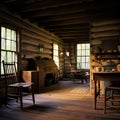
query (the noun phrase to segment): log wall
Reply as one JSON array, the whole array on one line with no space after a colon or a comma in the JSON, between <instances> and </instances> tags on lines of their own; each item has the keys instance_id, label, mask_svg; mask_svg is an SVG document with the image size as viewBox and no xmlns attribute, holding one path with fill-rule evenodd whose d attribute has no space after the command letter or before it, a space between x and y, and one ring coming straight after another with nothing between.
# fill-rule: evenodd
<instances>
[{"instance_id":1,"label":"log wall","mask_svg":"<svg viewBox=\"0 0 120 120\"><path fill-rule=\"evenodd\" d=\"M9 13L6 9L2 8L4 9L0 9L0 26L5 25L18 29L20 32L20 52L19 56L20 64L20 70L24 70L25 67L27 63L23 60L23 56L25 58L33 58L39 56L43 58L47 58L52 59L53 55L53 43L55 43L59 44L60 50L62 50L62 40L58 37L51 33L50 33L42 28L40 28L26 20L24 20L18 16L13 15ZM43 52L40 52L39 49L39 45L43 45L44 47L44 48ZM0 95L2 95L4 87L0 86L0 91ZM64 64L60 64L60 65L61 73L62 71L62 65ZM60 55L60 61L64 61L61 59L63 59ZM3 82L1 79L0 84L1 85Z\"/></svg>"}]
</instances>

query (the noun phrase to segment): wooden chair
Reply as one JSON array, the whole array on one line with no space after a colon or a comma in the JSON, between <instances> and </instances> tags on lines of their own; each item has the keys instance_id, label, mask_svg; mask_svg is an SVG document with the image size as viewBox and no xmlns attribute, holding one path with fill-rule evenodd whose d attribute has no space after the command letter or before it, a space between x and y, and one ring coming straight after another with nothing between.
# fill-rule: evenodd
<instances>
[{"instance_id":1,"label":"wooden chair","mask_svg":"<svg viewBox=\"0 0 120 120\"><path fill-rule=\"evenodd\" d=\"M105 90L104 105L104 114L106 114L106 109L108 106L107 102L108 103L109 101L109 108L110 106L114 107L117 106L115 107L119 106L120 108L120 87L114 87L110 86L112 87L106 87ZM110 103L111 103L111 104L110 105Z\"/></svg>"},{"instance_id":2,"label":"wooden chair","mask_svg":"<svg viewBox=\"0 0 120 120\"><path fill-rule=\"evenodd\" d=\"M25 82L18 81L18 77L17 73L16 66L15 62L11 63L9 63L2 61L3 65L4 72L5 82L5 103L7 107L8 98L9 99L16 99L18 103L19 100L20 102L20 106L22 110L23 108L23 96L27 95L31 93L32 95L33 104L35 104L34 89L34 83L30 82L29 83ZM25 89L29 89L29 93L28 91L26 92L25 93Z\"/></svg>"}]
</instances>

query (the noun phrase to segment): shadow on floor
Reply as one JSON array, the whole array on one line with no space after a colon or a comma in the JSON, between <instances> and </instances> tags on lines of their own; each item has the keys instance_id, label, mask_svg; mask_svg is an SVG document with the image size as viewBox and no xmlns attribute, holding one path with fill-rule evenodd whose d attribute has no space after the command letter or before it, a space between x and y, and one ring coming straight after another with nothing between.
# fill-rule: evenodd
<instances>
[{"instance_id":1,"label":"shadow on floor","mask_svg":"<svg viewBox=\"0 0 120 120\"><path fill-rule=\"evenodd\" d=\"M89 92L89 84L74 84L70 81L60 81L60 83L56 85L52 86L48 89L44 89L43 92L38 93L40 94L35 94L36 103L34 106L30 100L30 96L28 96L28 99L24 101L24 109L22 112L18 104L13 101L12 100L8 108L1 106L0 111L0 119L3 120L20 120L24 119L29 120L41 120L45 119L52 120L95 120L93 119L102 120L119 120L120 116L120 114L119 110L108 110L108 112L105 116L105 114L103 114L103 100L100 100L97 105L99 109L95 110L93 108L93 97Z\"/></svg>"}]
</instances>

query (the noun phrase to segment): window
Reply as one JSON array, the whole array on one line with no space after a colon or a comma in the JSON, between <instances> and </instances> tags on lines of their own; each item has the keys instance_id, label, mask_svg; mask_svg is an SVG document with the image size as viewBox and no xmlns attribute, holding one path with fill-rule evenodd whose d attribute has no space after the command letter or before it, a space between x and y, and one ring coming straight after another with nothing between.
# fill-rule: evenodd
<instances>
[{"instance_id":1,"label":"window","mask_svg":"<svg viewBox=\"0 0 120 120\"><path fill-rule=\"evenodd\" d=\"M58 67L59 69L59 55L58 44L53 44L53 59Z\"/></svg>"},{"instance_id":2,"label":"window","mask_svg":"<svg viewBox=\"0 0 120 120\"><path fill-rule=\"evenodd\" d=\"M18 48L17 44L18 46L17 36L17 32L16 31L5 27L1 27L1 74L3 74L3 67L2 62L3 60L7 62L13 62L13 61L17 63L18 61Z\"/></svg>"},{"instance_id":3,"label":"window","mask_svg":"<svg viewBox=\"0 0 120 120\"><path fill-rule=\"evenodd\" d=\"M86 44L77 44L77 69L90 69L90 44L88 43L84 43Z\"/></svg>"}]
</instances>

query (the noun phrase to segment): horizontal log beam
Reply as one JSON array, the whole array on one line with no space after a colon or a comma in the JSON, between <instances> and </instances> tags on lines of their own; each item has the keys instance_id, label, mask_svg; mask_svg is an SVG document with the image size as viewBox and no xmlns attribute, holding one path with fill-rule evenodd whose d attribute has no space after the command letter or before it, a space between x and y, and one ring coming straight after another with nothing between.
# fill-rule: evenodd
<instances>
[{"instance_id":1,"label":"horizontal log beam","mask_svg":"<svg viewBox=\"0 0 120 120\"><path fill-rule=\"evenodd\" d=\"M64 39L65 42L63 43L89 43L89 39Z\"/></svg>"},{"instance_id":2,"label":"horizontal log beam","mask_svg":"<svg viewBox=\"0 0 120 120\"><path fill-rule=\"evenodd\" d=\"M71 25L69 26L74 25L78 25L82 23L89 23L88 19L76 20L78 19L75 19L71 20L67 20L55 22L50 22L46 24L47 23L38 23L39 27L40 26L46 27L44 26L49 27L47 26L51 27L55 26L56 27L60 26Z\"/></svg>"},{"instance_id":3,"label":"horizontal log beam","mask_svg":"<svg viewBox=\"0 0 120 120\"><path fill-rule=\"evenodd\" d=\"M21 11L23 12L27 12L35 10L42 9L54 8L58 7L71 5L78 4L82 3L84 0L77 1L69 0L53 0L55 1L51 0L46 0L41 2L40 0L39 1L38 0L36 5L36 2L37 1L31 0L28 1L30 2L26 1L24 2L28 5L25 7L26 8Z\"/></svg>"},{"instance_id":4,"label":"horizontal log beam","mask_svg":"<svg viewBox=\"0 0 120 120\"><path fill-rule=\"evenodd\" d=\"M31 12L22 12L21 15L23 15L25 17L33 18L46 16L57 15L61 15L73 13L79 12L84 13L85 11L89 11L90 14L91 11L102 10L100 11L104 10L104 11L109 9L110 11L113 7L113 11L115 7L116 9L118 6L117 2L115 2L109 1L109 3L104 1L105 2L101 1L103 2L99 1L100 2L96 1L98 2L92 2L94 3L90 2L92 3L85 2L78 4L74 5L70 5L59 7L51 7L47 9L48 8L44 9L43 9L40 7L39 6L39 4L35 4L38 5L38 6L34 7Z\"/></svg>"}]
</instances>

